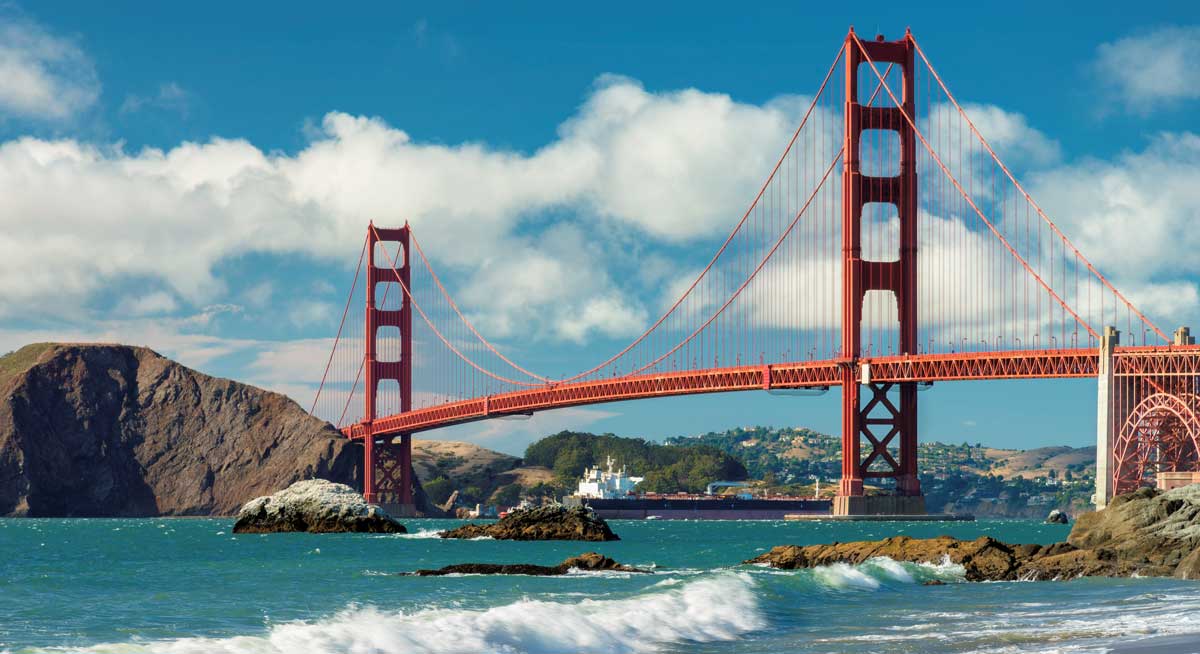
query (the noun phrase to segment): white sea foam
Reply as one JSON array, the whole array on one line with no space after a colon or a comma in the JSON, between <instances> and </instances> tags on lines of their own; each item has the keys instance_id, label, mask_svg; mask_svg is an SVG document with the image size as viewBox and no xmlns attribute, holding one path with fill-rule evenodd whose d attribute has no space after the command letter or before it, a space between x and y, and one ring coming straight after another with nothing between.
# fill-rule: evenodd
<instances>
[{"instance_id":1,"label":"white sea foam","mask_svg":"<svg viewBox=\"0 0 1200 654\"><path fill-rule=\"evenodd\" d=\"M743 573L725 573L625 599L605 600L585 599L575 603L525 600L484 610L434 609L409 613L384 611L374 608L354 608L318 622L275 625L265 636L242 636L224 639L189 638L170 641L102 645L79 651L100 654L307 654L334 652L476 654L484 652L545 654L566 652L631 654L656 651L664 645L674 643L728 641L765 626L750 576Z\"/></svg>"},{"instance_id":2,"label":"white sea foam","mask_svg":"<svg viewBox=\"0 0 1200 654\"><path fill-rule=\"evenodd\" d=\"M871 590L879 588L881 584L879 580L857 567L844 563L836 563L813 568L813 576L823 585L834 588L853 588Z\"/></svg>"},{"instance_id":3,"label":"white sea foam","mask_svg":"<svg viewBox=\"0 0 1200 654\"><path fill-rule=\"evenodd\" d=\"M861 564L834 563L803 570L784 570L756 567L751 574L808 578L824 588L840 590L876 590L887 584L912 584L935 580L945 582L963 581L965 573L964 568L947 560L937 563L922 563L898 562L888 557L875 557Z\"/></svg>"},{"instance_id":4,"label":"white sea foam","mask_svg":"<svg viewBox=\"0 0 1200 654\"><path fill-rule=\"evenodd\" d=\"M393 537L408 539L433 539L440 538L440 530L432 529L423 529L416 532L411 533L397 534Z\"/></svg>"}]
</instances>

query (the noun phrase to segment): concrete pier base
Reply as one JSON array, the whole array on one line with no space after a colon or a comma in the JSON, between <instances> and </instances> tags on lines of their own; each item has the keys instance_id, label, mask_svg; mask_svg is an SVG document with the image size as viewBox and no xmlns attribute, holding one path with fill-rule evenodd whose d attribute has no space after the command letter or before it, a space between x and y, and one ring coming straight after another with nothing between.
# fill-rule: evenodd
<instances>
[{"instance_id":1,"label":"concrete pier base","mask_svg":"<svg viewBox=\"0 0 1200 654\"><path fill-rule=\"evenodd\" d=\"M383 503L379 503L379 506L391 516L397 518L404 518L417 517L418 513L415 504Z\"/></svg>"},{"instance_id":2,"label":"concrete pier base","mask_svg":"<svg viewBox=\"0 0 1200 654\"><path fill-rule=\"evenodd\" d=\"M1095 491L1093 497L1093 503L1097 510L1105 508L1113 494L1113 446L1116 416L1114 414L1114 382L1112 365L1114 351L1119 342L1120 331L1109 325L1104 331L1099 352L1097 398L1097 430Z\"/></svg>"},{"instance_id":3,"label":"concrete pier base","mask_svg":"<svg viewBox=\"0 0 1200 654\"><path fill-rule=\"evenodd\" d=\"M833 511L833 516L886 515L890 516L905 515L923 515L927 513L923 495L906 496L892 495L875 495L873 496L838 496L834 498Z\"/></svg>"}]
</instances>

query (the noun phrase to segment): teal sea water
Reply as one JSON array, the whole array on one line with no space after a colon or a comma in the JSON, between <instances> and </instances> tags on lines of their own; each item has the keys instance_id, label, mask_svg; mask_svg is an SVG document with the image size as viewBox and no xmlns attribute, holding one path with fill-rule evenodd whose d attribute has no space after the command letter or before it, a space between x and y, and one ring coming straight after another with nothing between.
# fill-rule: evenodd
<instances>
[{"instance_id":1,"label":"teal sea water","mask_svg":"<svg viewBox=\"0 0 1200 654\"><path fill-rule=\"evenodd\" d=\"M1122 651L1136 642L1186 643L1200 633L1200 582L1153 579L1090 579L1067 582L961 583L960 571L949 565L916 565L877 560L867 564L783 572L738 563L772 546L879 538L894 534L972 537L987 533L1008 541L1050 543L1065 538L1068 527L1019 521L982 521L974 523L843 523L615 521L611 524L623 540L614 543L443 541L433 533L459 521L409 520L410 535L232 535L230 519L135 519L89 520L0 519L0 652L144 652L224 654L567 652L1091 652ZM526 562L551 564L592 548L624 562L654 568L654 574L571 575L557 578L470 576L427 578L396 576L398 572L459 562ZM921 586L934 578L947 585Z\"/></svg>"}]
</instances>

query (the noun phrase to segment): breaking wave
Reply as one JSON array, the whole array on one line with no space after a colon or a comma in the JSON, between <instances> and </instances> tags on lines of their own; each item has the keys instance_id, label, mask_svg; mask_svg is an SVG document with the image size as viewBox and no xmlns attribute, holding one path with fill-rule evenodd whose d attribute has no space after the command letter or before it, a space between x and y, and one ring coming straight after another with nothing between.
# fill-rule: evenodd
<instances>
[{"instance_id":1,"label":"breaking wave","mask_svg":"<svg viewBox=\"0 0 1200 654\"><path fill-rule=\"evenodd\" d=\"M263 636L242 636L222 639L189 638L167 641L100 645L81 651L99 654L310 654L330 652L473 654L484 652L549 654L562 652L635 654L654 651L671 643L729 641L766 626L750 574L729 572L675 586L651 588L652 592L623 599L598 600L587 599L574 603L528 600L482 610L434 609L412 612L390 612L371 607L348 609L324 620L276 625Z\"/></svg>"},{"instance_id":2,"label":"breaking wave","mask_svg":"<svg viewBox=\"0 0 1200 654\"><path fill-rule=\"evenodd\" d=\"M964 581L965 569L960 565L951 563L948 559L938 563L921 563L899 562L887 557L876 557L858 565L837 563L798 570L781 570L762 568L756 571L760 574L780 575L795 578L801 585L837 590L875 590L887 585L919 584L932 581L947 583Z\"/></svg>"}]
</instances>

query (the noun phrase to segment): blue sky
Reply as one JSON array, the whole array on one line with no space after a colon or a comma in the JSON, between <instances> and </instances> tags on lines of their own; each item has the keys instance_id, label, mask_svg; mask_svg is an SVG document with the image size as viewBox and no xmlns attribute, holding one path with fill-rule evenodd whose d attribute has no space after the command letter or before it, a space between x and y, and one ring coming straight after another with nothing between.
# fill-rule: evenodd
<instances>
[{"instance_id":1,"label":"blue sky","mask_svg":"<svg viewBox=\"0 0 1200 654\"><path fill-rule=\"evenodd\" d=\"M656 131L655 120L693 127L713 153L673 189L729 208L747 203L786 139L784 99L813 92L849 26L895 38L909 25L957 97L1003 116L993 127L1047 152L1018 171L1071 237L1165 330L1196 322L1200 200L1200 138L1195 117L1200 98L1200 22L1190 4L1090 4L1087 12L1051 3L921 9L870 2L853 11L800 5L609 4L597 10L549 4L382 6L345 11L307 4L48 3L3 6L0 22L0 350L46 339L115 340L149 345L206 372L253 382L309 401L367 219L388 224L411 220L455 294L502 344L556 375L592 365L640 333L658 306L662 269L689 269L708 256L739 215L720 211L683 222L667 208L625 202L637 192L612 181L656 149L630 153L619 144L636 130ZM659 438L749 424L804 425L832 432L838 423L836 390L822 397L779 397L753 393L606 405L451 429L443 435L518 453L533 436L565 427ZM1094 382L941 384L922 396L922 437L1018 447L1094 440ZM490 305L481 279L509 273L529 260L552 267L587 261L597 273L557 289L558 299ZM539 164L539 154L558 147L584 147L602 163L586 181ZM575 317L589 300L623 298L603 318L581 324ZM613 124L602 112L615 98L652 109ZM705 179L718 155L741 175L717 189ZM1105 191L1092 203L1061 190L1093 181ZM532 343L511 325L544 324ZM708 116L707 106L733 108L738 120ZM465 190L482 178L492 190Z\"/></svg>"}]
</instances>

